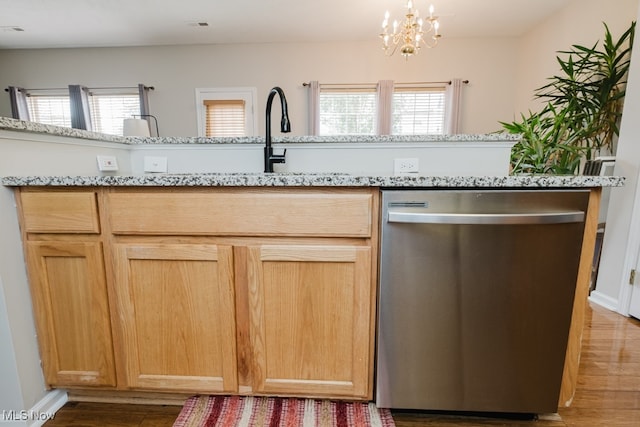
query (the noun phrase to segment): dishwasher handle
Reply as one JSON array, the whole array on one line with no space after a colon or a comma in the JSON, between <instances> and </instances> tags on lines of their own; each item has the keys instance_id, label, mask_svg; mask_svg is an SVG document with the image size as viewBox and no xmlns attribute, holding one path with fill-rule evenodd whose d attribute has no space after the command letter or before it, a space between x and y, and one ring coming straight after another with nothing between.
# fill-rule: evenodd
<instances>
[{"instance_id":1,"label":"dishwasher handle","mask_svg":"<svg viewBox=\"0 0 640 427\"><path fill-rule=\"evenodd\" d=\"M439 224L457 224L461 225L488 224L504 225L521 224L546 224L579 223L584 221L585 213L580 211L540 212L514 213L443 213L421 212L411 212L395 210L389 210L387 221L393 223Z\"/></svg>"}]
</instances>

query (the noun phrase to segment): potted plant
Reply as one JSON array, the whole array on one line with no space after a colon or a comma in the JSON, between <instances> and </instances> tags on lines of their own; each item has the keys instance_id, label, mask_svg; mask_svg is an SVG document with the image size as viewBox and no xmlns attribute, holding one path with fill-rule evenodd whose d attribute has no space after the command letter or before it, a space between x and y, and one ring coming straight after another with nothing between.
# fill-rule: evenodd
<instances>
[{"instance_id":1,"label":"potted plant","mask_svg":"<svg viewBox=\"0 0 640 427\"><path fill-rule=\"evenodd\" d=\"M635 21L620 38L614 42L608 27L605 23L605 36L601 47L597 41L591 48L575 44L569 51L560 51L557 59L561 73L550 78L548 83L535 91L535 97L548 101L540 112L521 116L521 120L510 123L500 122L506 132L522 134L522 140L514 146L511 157L513 173L576 174L583 162L601 154L615 154L615 141L618 135L635 28Z\"/></svg>"}]
</instances>

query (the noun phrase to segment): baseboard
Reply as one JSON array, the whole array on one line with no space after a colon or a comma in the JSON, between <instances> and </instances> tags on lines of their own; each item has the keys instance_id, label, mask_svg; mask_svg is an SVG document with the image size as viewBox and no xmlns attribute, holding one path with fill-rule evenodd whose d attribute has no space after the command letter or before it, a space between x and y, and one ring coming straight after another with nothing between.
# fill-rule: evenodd
<instances>
[{"instance_id":1,"label":"baseboard","mask_svg":"<svg viewBox=\"0 0 640 427\"><path fill-rule=\"evenodd\" d=\"M601 293L596 290L591 292L589 298L588 296L589 301L607 309L612 311L617 312L618 308L618 300L609 296L605 295Z\"/></svg>"},{"instance_id":2,"label":"baseboard","mask_svg":"<svg viewBox=\"0 0 640 427\"><path fill-rule=\"evenodd\" d=\"M62 390L51 390L31 408L27 410L15 411L2 411L2 415L0 418L0 425L3 427L41 427L45 422L54 418L57 411L66 403L68 399L66 391Z\"/></svg>"},{"instance_id":3,"label":"baseboard","mask_svg":"<svg viewBox=\"0 0 640 427\"><path fill-rule=\"evenodd\" d=\"M67 392L64 390L55 389L50 391L30 409L30 414L34 415L27 425L30 427L40 427L48 420L55 416L55 414L68 400Z\"/></svg>"}]
</instances>

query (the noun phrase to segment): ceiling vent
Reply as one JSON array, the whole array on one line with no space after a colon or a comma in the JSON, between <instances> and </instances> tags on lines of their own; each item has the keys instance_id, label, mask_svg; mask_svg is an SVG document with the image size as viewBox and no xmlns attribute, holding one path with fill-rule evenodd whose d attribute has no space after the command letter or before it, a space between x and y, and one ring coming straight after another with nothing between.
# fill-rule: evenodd
<instances>
[{"instance_id":1,"label":"ceiling vent","mask_svg":"<svg viewBox=\"0 0 640 427\"><path fill-rule=\"evenodd\" d=\"M204 21L189 21L188 24L190 26L196 27L200 27L205 28L210 26L210 24L208 22Z\"/></svg>"},{"instance_id":2,"label":"ceiling vent","mask_svg":"<svg viewBox=\"0 0 640 427\"><path fill-rule=\"evenodd\" d=\"M22 27L16 26L0 26L0 31L7 32L23 32L25 31Z\"/></svg>"}]
</instances>

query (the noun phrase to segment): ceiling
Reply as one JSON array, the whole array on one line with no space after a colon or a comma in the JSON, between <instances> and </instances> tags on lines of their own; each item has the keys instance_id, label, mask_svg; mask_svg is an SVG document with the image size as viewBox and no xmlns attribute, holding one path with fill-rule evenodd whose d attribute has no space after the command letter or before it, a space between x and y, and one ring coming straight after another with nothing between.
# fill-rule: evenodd
<instances>
[{"instance_id":1,"label":"ceiling","mask_svg":"<svg viewBox=\"0 0 640 427\"><path fill-rule=\"evenodd\" d=\"M127 46L198 44L360 41L377 38L385 10L389 10L393 19L402 17L407 0L67 0L0 0L0 49ZM570 0L432 0L436 13L440 18L442 38L477 37L513 37L521 35L567 4ZM430 4L429 0L414 0L415 5L425 16ZM208 23L204 27L197 23Z\"/></svg>"}]
</instances>

